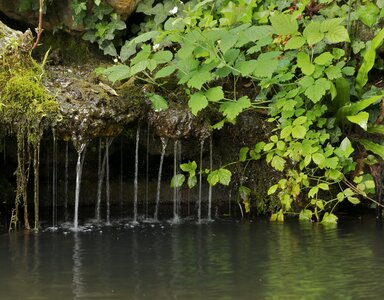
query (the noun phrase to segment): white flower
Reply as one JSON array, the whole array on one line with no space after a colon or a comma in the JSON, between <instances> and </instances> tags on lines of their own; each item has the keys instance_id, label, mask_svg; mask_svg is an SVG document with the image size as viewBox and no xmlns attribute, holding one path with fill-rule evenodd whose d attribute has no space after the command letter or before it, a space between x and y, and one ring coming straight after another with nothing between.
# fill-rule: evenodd
<instances>
[{"instance_id":1,"label":"white flower","mask_svg":"<svg viewBox=\"0 0 384 300\"><path fill-rule=\"evenodd\" d=\"M176 14L178 12L178 8L176 5L174 8L169 11L169 14L174 15L172 14Z\"/></svg>"},{"instance_id":2,"label":"white flower","mask_svg":"<svg viewBox=\"0 0 384 300\"><path fill-rule=\"evenodd\" d=\"M159 49L160 48L160 44L155 44L155 46L154 44L152 48L153 50L154 51L155 51Z\"/></svg>"},{"instance_id":3,"label":"white flower","mask_svg":"<svg viewBox=\"0 0 384 300\"><path fill-rule=\"evenodd\" d=\"M114 63L117 63L119 61L117 60L119 59L115 58L113 59Z\"/></svg>"}]
</instances>

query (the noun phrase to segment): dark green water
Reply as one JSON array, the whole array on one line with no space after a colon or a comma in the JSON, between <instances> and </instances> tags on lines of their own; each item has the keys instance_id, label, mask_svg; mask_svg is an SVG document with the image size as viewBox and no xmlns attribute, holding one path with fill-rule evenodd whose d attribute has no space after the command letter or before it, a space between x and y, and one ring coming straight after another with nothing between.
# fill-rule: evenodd
<instances>
[{"instance_id":1,"label":"dark green water","mask_svg":"<svg viewBox=\"0 0 384 300\"><path fill-rule=\"evenodd\" d=\"M340 222L337 227L329 228L316 224L302 224L297 221L280 224L261 221L251 222L217 222L202 225L192 224L172 225L165 223L139 225L133 228L121 226L97 228L76 233L63 229L53 232L45 231L37 234L3 233L0 237L0 299L52 299L56 300L67 299L382 299L384 295L384 250L383 227L373 219Z\"/></svg>"}]
</instances>

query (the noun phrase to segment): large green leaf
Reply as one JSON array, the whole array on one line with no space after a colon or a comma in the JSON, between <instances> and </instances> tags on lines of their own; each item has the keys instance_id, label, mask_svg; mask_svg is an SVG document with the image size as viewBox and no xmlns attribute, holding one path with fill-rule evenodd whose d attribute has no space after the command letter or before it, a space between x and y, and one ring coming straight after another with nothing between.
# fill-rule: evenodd
<instances>
[{"instance_id":1,"label":"large green leaf","mask_svg":"<svg viewBox=\"0 0 384 300\"><path fill-rule=\"evenodd\" d=\"M236 101L228 101L221 103L220 108L220 110L223 114L225 116L230 120L235 120L238 115L244 110L250 107L251 103L248 97L244 96L242 97Z\"/></svg>"},{"instance_id":2,"label":"large green leaf","mask_svg":"<svg viewBox=\"0 0 384 300\"><path fill-rule=\"evenodd\" d=\"M212 186L214 186L218 183L222 184L223 185L229 185L231 178L232 173L227 169L223 168L220 168L220 169L213 171L209 174L207 179L209 184Z\"/></svg>"},{"instance_id":3,"label":"large green leaf","mask_svg":"<svg viewBox=\"0 0 384 300\"><path fill-rule=\"evenodd\" d=\"M311 63L310 58L308 54L304 52L299 52L297 56L297 63L298 67L302 70L303 74L307 75L311 75L315 70L315 68L314 64Z\"/></svg>"},{"instance_id":4,"label":"large green leaf","mask_svg":"<svg viewBox=\"0 0 384 300\"><path fill-rule=\"evenodd\" d=\"M270 17L271 24L275 31L278 35L290 35L296 33L298 30L298 25L297 20L293 17L295 16L288 14L276 13Z\"/></svg>"},{"instance_id":5,"label":"large green leaf","mask_svg":"<svg viewBox=\"0 0 384 300\"><path fill-rule=\"evenodd\" d=\"M380 156L383 160L384 158L384 146L376 143L369 140L364 139L360 139L359 142L363 145L366 150L370 151L375 154Z\"/></svg>"},{"instance_id":6,"label":"large green leaf","mask_svg":"<svg viewBox=\"0 0 384 300\"><path fill-rule=\"evenodd\" d=\"M369 72L372 68L374 64L376 57L376 49L377 49L383 44L384 38L384 28L379 31L379 33L372 40L370 46L367 50L363 58L363 62L358 72L356 79L356 90L360 93L361 93L363 88L366 84L368 81L368 74Z\"/></svg>"},{"instance_id":7,"label":"large green leaf","mask_svg":"<svg viewBox=\"0 0 384 300\"><path fill-rule=\"evenodd\" d=\"M130 77L130 68L126 65L115 65L117 66L113 66L103 71L102 74L106 75L110 81L114 82L126 79Z\"/></svg>"},{"instance_id":8,"label":"large green leaf","mask_svg":"<svg viewBox=\"0 0 384 300\"><path fill-rule=\"evenodd\" d=\"M170 183L171 188L176 188L182 186L182 184L183 184L185 180L185 176L182 174L178 174L174 176L173 176L171 180L171 185Z\"/></svg>"},{"instance_id":9,"label":"large green leaf","mask_svg":"<svg viewBox=\"0 0 384 300\"><path fill-rule=\"evenodd\" d=\"M153 109L157 112L162 111L168 109L168 104L166 100L161 96L157 94L153 94L149 96L149 98L151 102Z\"/></svg>"},{"instance_id":10,"label":"large green leaf","mask_svg":"<svg viewBox=\"0 0 384 300\"><path fill-rule=\"evenodd\" d=\"M367 130L367 125L369 117L369 115L367 112L363 111L362 111L357 114L352 116L347 116L347 118L349 121L358 125L365 130Z\"/></svg>"}]
</instances>

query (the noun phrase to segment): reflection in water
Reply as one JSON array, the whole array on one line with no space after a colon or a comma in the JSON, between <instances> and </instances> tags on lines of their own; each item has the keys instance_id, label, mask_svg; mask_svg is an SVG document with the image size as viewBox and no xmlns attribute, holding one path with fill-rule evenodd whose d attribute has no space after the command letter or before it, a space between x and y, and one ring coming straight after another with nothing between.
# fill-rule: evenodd
<instances>
[{"instance_id":1,"label":"reflection in water","mask_svg":"<svg viewBox=\"0 0 384 300\"><path fill-rule=\"evenodd\" d=\"M0 300L27 299L159 299L299 299L376 299L381 295L384 272L383 241L383 230L373 221L364 222L348 222L331 229L317 224L303 224L296 222L281 224L262 222L217 222L206 224L157 224L138 225L133 228L99 228L89 232L41 232L37 234L6 234L0 236Z\"/></svg>"},{"instance_id":2,"label":"reflection in water","mask_svg":"<svg viewBox=\"0 0 384 300\"><path fill-rule=\"evenodd\" d=\"M81 242L78 232L74 232L74 236L73 255L72 279L72 290L74 297L74 299L78 299L82 296L83 292L83 288L82 267L82 263Z\"/></svg>"}]
</instances>

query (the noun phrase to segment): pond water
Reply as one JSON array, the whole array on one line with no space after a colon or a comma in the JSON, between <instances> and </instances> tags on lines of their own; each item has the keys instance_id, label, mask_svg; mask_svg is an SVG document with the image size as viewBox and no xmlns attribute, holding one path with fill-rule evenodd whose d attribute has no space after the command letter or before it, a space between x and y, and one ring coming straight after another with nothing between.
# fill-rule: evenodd
<instances>
[{"instance_id":1,"label":"pond water","mask_svg":"<svg viewBox=\"0 0 384 300\"><path fill-rule=\"evenodd\" d=\"M54 231L46 230L36 233L13 232L0 234L0 299L55 299L277 299L378 299L383 294L384 282L384 249L383 226L372 219L341 221L337 227L325 227L320 224L310 224L291 221L281 224L264 221L219 221L203 224L186 223L177 225L166 223L131 225L120 224L109 227L85 226L78 232L73 232L64 226Z\"/></svg>"}]
</instances>

